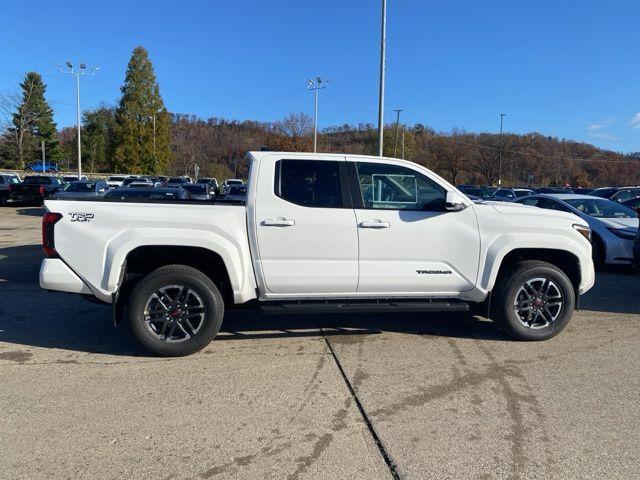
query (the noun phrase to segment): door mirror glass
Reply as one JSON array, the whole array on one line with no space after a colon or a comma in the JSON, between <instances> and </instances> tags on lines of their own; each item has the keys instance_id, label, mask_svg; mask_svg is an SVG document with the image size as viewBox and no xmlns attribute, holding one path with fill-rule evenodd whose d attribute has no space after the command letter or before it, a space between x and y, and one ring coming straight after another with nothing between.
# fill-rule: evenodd
<instances>
[{"instance_id":1,"label":"door mirror glass","mask_svg":"<svg viewBox=\"0 0 640 480\"><path fill-rule=\"evenodd\" d=\"M446 196L445 206L445 210L453 212L460 211L466 208L467 206L463 199L461 195L456 192L452 191L447 191Z\"/></svg>"}]
</instances>

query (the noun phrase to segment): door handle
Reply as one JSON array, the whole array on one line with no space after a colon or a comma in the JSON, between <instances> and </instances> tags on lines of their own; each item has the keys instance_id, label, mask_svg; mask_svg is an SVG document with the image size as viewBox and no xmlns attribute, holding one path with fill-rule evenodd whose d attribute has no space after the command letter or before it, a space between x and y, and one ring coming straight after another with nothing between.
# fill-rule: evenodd
<instances>
[{"instance_id":1,"label":"door handle","mask_svg":"<svg viewBox=\"0 0 640 480\"><path fill-rule=\"evenodd\" d=\"M362 228L371 228L375 229L390 228L390 222L385 222L377 220L375 221L363 221L358 225Z\"/></svg>"},{"instance_id":2,"label":"door handle","mask_svg":"<svg viewBox=\"0 0 640 480\"><path fill-rule=\"evenodd\" d=\"M261 225L266 226L274 226L283 227L294 226L295 224L295 220L287 219L276 219L270 218L272 219L266 219L261 222Z\"/></svg>"}]
</instances>

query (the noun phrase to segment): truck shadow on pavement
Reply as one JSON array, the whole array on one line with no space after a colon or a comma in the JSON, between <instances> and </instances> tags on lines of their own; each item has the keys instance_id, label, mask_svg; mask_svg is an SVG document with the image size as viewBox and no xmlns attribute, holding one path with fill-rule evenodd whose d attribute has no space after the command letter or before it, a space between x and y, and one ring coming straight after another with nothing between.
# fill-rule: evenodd
<instances>
[{"instance_id":1,"label":"truck shadow on pavement","mask_svg":"<svg viewBox=\"0 0 640 480\"><path fill-rule=\"evenodd\" d=\"M45 214L45 210L44 207L40 206L29 206L31 207L19 208L15 211L18 215L27 216L32 216L41 217Z\"/></svg>"},{"instance_id":2,"label":"truck shadow on pavement","mask_svg":"<svg viewBox=\"0 0 640 480\"><path fill-rule=\"evenodd\" d=\"M40 245L0 247L0 343L127 356L147 356L146 352L138 346L127 324L113 328L110 305L93 304L76 295L42 290L38 284L38 272L42 255ZM273 315L250 309L238 309L228 311L216 341L245 340L302 337L327 337L346 342L355 341L363 335L374 335L386 332L405 334L478 339L493 341L511 341L491 321L468 314L452 313L379 313ZM640 313L640 279L634 270L600 272L596 286L583 300L582 308L591 312Z\"/></svg>"}]
</instances>

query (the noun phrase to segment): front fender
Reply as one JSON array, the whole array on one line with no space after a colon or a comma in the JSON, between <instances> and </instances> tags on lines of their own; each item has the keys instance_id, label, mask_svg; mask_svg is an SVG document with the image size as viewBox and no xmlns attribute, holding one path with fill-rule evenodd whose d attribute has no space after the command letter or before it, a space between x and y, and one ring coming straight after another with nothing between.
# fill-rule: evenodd
<instances>
[{"instance_id":1,"label":"front fender","mask_svg":"<svg viewBox=\"0 0 640 480\"><path fill-rule=\"evenodd\" d=\"M500 236L494 240L487 246L484 261L480 266L480 278L479 287L484 291L491 291L495 285L500 267L506 255L516 250L523 249L538 249L555 250L568 252L575 256L579 263L581 275L580 293L584 292L593 285L593 265L591 259L591 248L579 237L574 238L568 235L559 235L555 233L509 233ZM538 259L544 261L545 257Z\"/></svg>"}]
</instances>

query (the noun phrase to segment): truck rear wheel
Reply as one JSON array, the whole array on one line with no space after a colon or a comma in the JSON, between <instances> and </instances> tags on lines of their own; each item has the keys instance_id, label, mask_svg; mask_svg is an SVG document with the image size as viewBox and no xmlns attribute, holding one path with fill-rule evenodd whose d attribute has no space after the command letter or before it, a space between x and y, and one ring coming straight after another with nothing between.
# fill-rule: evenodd
<instances>
[{"instance_id":1,"label":"truck rear wheel","mask_svg":"<svg viewBox=\"0 0 640 480\"><path fill-rule=\"evenodd\" d=\"M219 290L209 277L197 269L183 265L167 265L159 268L150 273L137 283L132 292L127 307L128 317L137 340L147 349L159 356L185 356L199 351L211 342L219 331L224 313L224 302Z\"/></svg>"},{"instance_id":2,"label":"truck rear wheel","mask_svg":"<svg viewBox=\"0 0 640 480\"><path fill-rule=\"evenodd\" d=\"M575 293L571 282L564 272L554 265L540 261L525 261L518 263L504 273L497 283L492 300L492 318L503 331L515 339L533 341L549 339L561 332L569 322L575 307Z\"/></svg>"}]
</instances>

